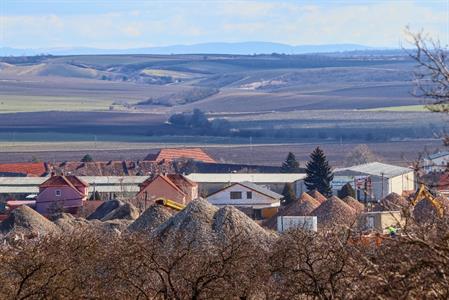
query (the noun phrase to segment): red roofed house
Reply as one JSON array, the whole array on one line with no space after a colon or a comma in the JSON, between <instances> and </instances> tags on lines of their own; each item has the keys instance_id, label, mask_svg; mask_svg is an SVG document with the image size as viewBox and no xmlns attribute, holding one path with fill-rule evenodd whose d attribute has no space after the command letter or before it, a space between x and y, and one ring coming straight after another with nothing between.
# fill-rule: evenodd
<instances>
[{"instance_id":1,"label":"red roofed house","mask_svg":"<svg viewBox=\"0 0 449 300\"><path fill-rule=\"evenodd\" d=\"M88 184L75 176L53 175L39 186L39 193L36 199L36 210L42 214L48 214L52 212L61 210L66 212L75 213L83 206L84 201L86 201L88 196Z\"/></svg>"},{"instance_id":2,"label":"red roofed house","mask_svg":"<svg viewBox=\"0 0 449 300\"><path fill-rule=\"evenodd\" d=\"M46 163L42 162L38 162L36 163L12 163L0 164L0 176L6 177L7 176L22 176L39 177L44 176L48 173L48 169Z\"/></svg>"},{"instance_id":3,"label":"red roofed house","mask_svg":"<svg viewBox=\"0 0 449 300\"><path fill-rule=\"evenodd\" d=\"M140 185L140 191L136 197L139 203L144 204L145 208L159 198L166 198L182 204L186 204L198 197L198 185L185 177L185 176L177 174L169 174L167 175L158 175L151 179L149 178Z\"/></svg>"},{"instance_id":4,"label":"red roofed house","mask_svg":"<svg viewBox=\"0 0 449 300\"><path fill-rule=\"evenodd\" d=\"M165 149L161 149L157 154L150 154L144 159L158 162L167 161L167 162L176 160L181 159L190 159L203 162L210 163L216 163L216 161L211 157L203 150L200 148L191 148L187 149L183 148L169 148Z\"/></svg>"}]
</instances>

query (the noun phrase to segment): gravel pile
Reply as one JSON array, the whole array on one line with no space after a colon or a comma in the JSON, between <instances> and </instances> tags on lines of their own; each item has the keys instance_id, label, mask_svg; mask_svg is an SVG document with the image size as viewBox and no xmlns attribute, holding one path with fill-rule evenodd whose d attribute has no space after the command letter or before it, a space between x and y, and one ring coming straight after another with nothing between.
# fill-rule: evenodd
<instances>
[{"instance_id":1,"label":"gravel pile","mask_svg":"<svg viewBox=\"0 0 449 300\"><path fill-rule=\"evenodd\" d=\"M413 211L413 215L416 221L423 223L431 222L439 217L436 209L428 199L423 199L414 207ZM444 216L449 216L449 199L442 195L435 198L443 205L444 209Z\"/></svg>"},{"instance_id":2,"label":"gravel pile","mask_svg":"<svg viewBox=\"0 0 449 300\"><path fill-rule=\"evenodd\" d=\"M268 232L247 216L244 213L233 207L224 207L219 209L203 199L196 199L188 204L186 208L176 214L156 228L153 232L155 236L159 237L166 243L169 248L181 242L193 242L192 245L198 245L202 248L217 245L232 238L232 236L237 235L253 239L264 245L270 242L275 235L272 233Z\"/></svg>"},{"instance_id":3,"label":"gravel pile","mask_svg":"<svg viewBox=\"0 0 449 300\"><path fill-rule=\"evenodd\" d=\"M123 203L123 204L118 206L118 207L111 211L102 218L101 219L102 221L106 221L118 219L125 220L136 220L139 216L140 213L138 209L133 205L129 203Z\"/></svg>"},{"instance_id":4,"label":"gravel pile","mask_svg":"<svg viewBox=\"0 0 449 300\"><path fill-rule=\"evenodd\" d=\"M28 236L32 236L52 234L59 232L58 227L50 221L34 210L26 205L22 205L12 211L8 218L3 221L0 225L0 232L7 236L19 235Z\"/></svg>"},{"instance_id":5,"label":"gravel pile","mask_svg":"<svg viewBox=\"0 0 449 300\"><path fill-rule=\"evenodd\" d=\"M105 202L101 205L91 214L87 217L87 220L93 220L95 219L100 220L115 209L124 204L122 201L118 200L111 200Z\"/></svg>"},{"instance_id":6,"label":"gravel pile","mask_svg":"<svg viewBox=\"0 0 449 300\"><path fill-rule=\"evenodd\" d=\"M337 225L345 225L350 226L355 222L357 213L353 208L348 205L343 201L336 196L332 196L321 204L320 206L313 211L310 215L317 216L318 227L321 228L331 227Z\"/></svg>"},{"instance_id":7,"label":"gravel pile","mask_svg":"<svg viewBox=\"0 0 449 300\"><path fill-rule=\"evenodd\" d=\"M384 198L380 200L378 205L375 208L376 211L390 211L401 210L409 207L409 202L403 197L393 192L389 194Z\"/></svg>"},{"instance_id":8,"label":"gravel pile","mask_svg":"<svg viewBox=\"0 0 449 300\"><path fill-rule=\"evenodd\" d=\"M86 227L91 225L91 222L83 218L78 218L70 214L66 213L57 213L59 214L54 214L49 217L50 220L63 232L71 232L71 231Z\"/></svg>"},{"instance_id":9,"label":"gravel pile","mask_svg":"<svg viewBox=\"0 0 449 300\"><path fill-rule=\"evenodd\" d=\"M237 236L243 237L247 240L250 240L262 247L268 247L273 242L277 235L268 231L263 228L251 219L245 214L234 207L230 206L226 206L219 209L214 216L213 230L216 234L219 241L229 241L230 238Z\"/></svg>"},{"instance_id":10,"label":"gravel pile","mask_svg":"<svg viewBox=\"0 0 449 300\"><path fill-rule=\"evenodd\" d=\"M314 190L307 193L320 203L322 203L326 201L328 199L317 190Z\"/></svg>"},{"instance_id":11,"label":"gravel pile","mask_svg":"<svg viewBox=\"0 0 449 300\"><path fill-rule=\"evenodd\" d=\"M135 220L128 228L129 231L134 232L141 231L150 232L152 231L161 224L168 220L172 216L172 212L167 208L161 205L156 204L151 206L140 215L140 217Z\"/></svg>"},{"instance_id":12,"label":"gravel pile","mask_svg":"<svg viewBox=\"0 0 449 300\"><path fill-rule=\"evenodd\" d=\"M346 197L342 199L343 201L351 207L359 214L363 213L365 209L365 208L364 204L350 196L346 196Z\"/></svg>"}]
</instances>

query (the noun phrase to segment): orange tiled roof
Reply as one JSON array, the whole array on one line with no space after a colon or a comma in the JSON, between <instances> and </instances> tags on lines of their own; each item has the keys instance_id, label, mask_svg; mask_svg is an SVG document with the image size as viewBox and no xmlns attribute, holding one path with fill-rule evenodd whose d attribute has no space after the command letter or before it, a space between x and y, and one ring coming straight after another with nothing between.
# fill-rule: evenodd
<instances>
[{"instance_id":1,"label":"orange tiled roof","mask_svg":"<svg viewBox=\"0 0 449 300\"><path fill-rule=\"evenodd\" d=\"M31 176L38 177L43 176L48 172L47 167L45 163L43 162L39 162L35 163L12 163L0 164L0 173L17 173L24 174L27 176Z\"/></svg>"},{"instance_id":2,"label":"orange tiled roof","mask_svg":"<svg viewBox=\"0 0 449 300\"><path fill-rule=\"evenodd\" d=\"M172 161L177 159L186 158L209 163L216 163L216 161L212 158L200 148L179 149L173 148L169 148L167 149L161 149L154 159L156 162L163 161Z\"/></svg>"}]
</instances>

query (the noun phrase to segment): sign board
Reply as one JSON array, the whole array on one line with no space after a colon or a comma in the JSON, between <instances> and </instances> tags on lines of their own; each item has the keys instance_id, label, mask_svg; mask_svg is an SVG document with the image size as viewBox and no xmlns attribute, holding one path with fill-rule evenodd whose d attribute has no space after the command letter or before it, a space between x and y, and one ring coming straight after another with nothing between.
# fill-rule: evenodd
<instances>
[{"instance_id":1,"label":"sign board","mask_svg":"<svg viewBox=\"0 0 449 300\"><path fill-rule=\"evenodd\" d=\"M355 181L353 176L335 176L333 180L332 181L332 189L334 190L338 190L342 188L345 184L350 183L353 188L355 188Z\"/></svg>"},{"instance_id":2,"label":"sign board","mask_svg":"<svg viewBox=\"0 0 449 300\"><path fill-rule=\"evenodd\" d=\"M278 216L277 219L277 230L278 232L282 232L291 229L302 229L314 231L316 232L317 230L317 217L315 216Z\"/></svg>"}]
</instances>

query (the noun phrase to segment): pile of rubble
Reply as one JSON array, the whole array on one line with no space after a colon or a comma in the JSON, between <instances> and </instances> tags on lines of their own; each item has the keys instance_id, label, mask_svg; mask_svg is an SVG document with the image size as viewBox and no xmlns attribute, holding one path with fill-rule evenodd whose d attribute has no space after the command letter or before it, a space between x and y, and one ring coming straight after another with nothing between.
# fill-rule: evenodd
<instances>
[{"instance_id":1,"label":"pile of rubble","mask_svg":"<svg viewBox=\"0 0 449 300\"><path fill-rule=\"evenodd\" d=\"M439 213L436 208L429 199L424 199L419 202L416 205L413 209L413 215L416 221L422 223L431 222L440 217ZM440 196L436 197L436 201L437 201L442 205L443 211L443 216L449 216L449 199L441 194Z\"/></svg>"},{"instance_id":2,"label":"pile of rubble","mask_svg":"<svg viewBox=\"0 0 449 300\"><path fill-rule=\"evenodd\" d=\"M351 207L359 214L363 213L365 210L365 205L359 201L354 198L350 196L346 196L346 197L342 199L343 201Z\"/></svg>"},{"instance_id":3,"label":"pile of rubble","mask_svg":"<svg viewBox=\"0 0 449 300\"><path fill-rule=\"evenodd\" d=\"M168 220L173 214L170 209L160 205L154 204L144 211L127 229L131 232L150 232L152 231L161 224Z\"/></svg>"},{"instance_id":4,"label":"pile of rubble","mask_svg":"<svg viewBox=\"0 0 449 300\"><path fill-rule=\"evenodd\" d=\"M385 197L379 201L374 210L377 211L396 211L406 209L409 207L409 202L403 197L393 192L389 194Z\"/></svg>"}]
</instances>

